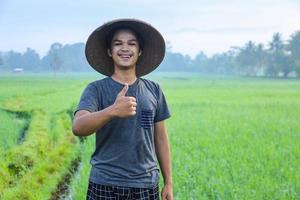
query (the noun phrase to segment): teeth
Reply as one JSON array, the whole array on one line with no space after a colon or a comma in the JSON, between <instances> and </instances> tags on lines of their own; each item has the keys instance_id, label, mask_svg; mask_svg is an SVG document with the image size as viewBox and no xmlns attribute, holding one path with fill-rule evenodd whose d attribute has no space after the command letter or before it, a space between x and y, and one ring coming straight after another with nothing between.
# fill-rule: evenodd
<instances>
[{"instance_id":1,"label":"teeth","mask_svg":"<svg viewBox=\"0 0 300 200\"><path fill-rule=\"evenodd\" d=\"M122 58L130 58L130 56L119 56Z\"/></svg>"}]
</instances>

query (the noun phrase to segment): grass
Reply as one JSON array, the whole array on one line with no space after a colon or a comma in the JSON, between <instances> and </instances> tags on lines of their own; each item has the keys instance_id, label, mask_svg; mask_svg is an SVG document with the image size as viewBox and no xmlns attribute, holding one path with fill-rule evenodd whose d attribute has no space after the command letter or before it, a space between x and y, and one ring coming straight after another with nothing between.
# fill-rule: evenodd
<instances>
[{"instance_id":1,"label":"grass","mask_svg":"<svg viewBox=\"0 0 300 200\"><path fill-rule=\"evenodd\" d=\"M173 116L168 122L168 126L172 147L173 163L175 186L175 199L234 199L295 199L299 196L300 188L300 169L299 165L300 145L299 141L300 133L300 84L296 81L243 80L238 80L190 81L183 84L174 82L171 87L167 81L164 87L169 100ZM168 89L172 87L177 90Z\"/></svg>"},{"instance_id":2,"label":"grass","mask_svg":"<svg viewBox=\"0 0 300 200\"><path fill-rule=\"evenodd\" d=\"M74 177L71 183L71 192L72 198L76 200L85 199L86 197L87 190L88 186L88 181L91 167L90 164L90 157L94 150L95 138L93 137L88 137L81 145L81 151L80 155L82 159L82 163L81 164L79 173Z\"/></svg>"},{"instance_id":3,"label":"grass","mask_svg":"<svg viewBox=\"0 0 300 200\"><path fill-rule=\"evenodd\" d=\"M50 131L46 129L47 125L46 126L41 123L31 125L39 129L30 132L25 143L21 147L16 147L15 151L9 151L6 160L10 162L9 166L14 166L12 167L8 167L9 175L14 175L9 182L12 183L2 190L2 198L4 199L49 199L59 183L69 172L72 167L71 165L73 160L77 159L79 152L78 140L72 136L69 124L71 123L69 116L65 113L59 115L54 122L60 133L53 143L51 139L50 133L58 130ZM42 115L36 116L32 119L34 124L36 117L41 121ZM12 160L17 157L20 159L14 161ZM44 120L44 122L48 122L51 120ZM11 172L12 168L15 172ZM5 185L4 180L2 185Z\"/></svg>"},{"instance_id":4,"label":"grass","mask_svg":"<svg viewBox=\"0 0 300 200\"><path fill-rule=\"evenodd\" d=\"M300 88L300 81L293 79L287 80L205 76L163 73L159 75L152 75L148 77L159 82L163 89L168 101L172 116L166 123L171 144L173 168L174 190L175 199L299 199L300 193ZM72 134L70 129L71 125L70 116L75 108L83 89L89 82L102 77L90 76L62 76L54 77L45 75L38 77L29 75L24 77L16 76L5 76L0 79L0 119L6 119L8 125L0 125L0 139L5 137L7 129L13 126L20 127L13 130L14 138L18 137L18 131L24 126L24 122L17 124L16 114L7 114L5 110L30 113L31 117L28 132L23 143L16 146L15 140L10 140L11 148L3 148L4 157L0 157L0 194L5 195L0 198L9 199L48 199L58 184L69 171L72 161L80 155L82 162L79 172L73 177L71 185L71 195L73 199L78 200L85 198L90 167L89 160L94 148L94 136L90 136L79 146L78 141ZM22 175L14 175L11 171L11 162L20 167L30 160L35 164L25 169ZM28 185L32 190L27 191ZM49 175L53 180L48 180Z\"/></svg>"},{"instance_id":5,"label":"grass","mask_svg":"<svg viewBox=\"0 0 300 200\"><path fill-rule=\"evenodd\" d=\"M28 124L28 120L26 116L17 114L12 114L0 109L0 129L2 134L0 134L0 156L4 156L2 154L5 150L9 149L14 146L19 142L20 142L21 136L22 131L26 131L24 130Z\"/></svg>"},{"instance_id":6,"label":"grass","mask_svg":"<svg viewBox=\"0 0 300 200\"><path fill-rule=\"evenodd\" d=\"M45 159L47 152L51 150L51 144L49 138L50 138L49 129L50 125L49 124L48 116L41 112L35 111L33 114L32 118L25 141L20 145L16 145L13 147L4 151L3 156L1 159L1 163L0 168L3 173L1 174L0 179L0 196L3 195L5 190L15 186L18 182L20 178L24 177L35 165Z\"/></svg>"}]
</instances>

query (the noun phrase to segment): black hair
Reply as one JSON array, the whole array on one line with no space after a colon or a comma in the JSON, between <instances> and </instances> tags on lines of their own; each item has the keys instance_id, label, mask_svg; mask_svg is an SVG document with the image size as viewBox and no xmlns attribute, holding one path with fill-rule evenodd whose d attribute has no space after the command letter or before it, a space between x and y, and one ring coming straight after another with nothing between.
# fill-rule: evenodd
<instances>
[{"instance_id":1,"label":"black hair","mask_svg":"<svg viewBox=\"0 0 300 200\"><path fill-rule=\"evenodd\" d=\"M130 30L136 37L139 44L139 49L142 50L144 46L144 41L140 34L139 33L139 32L134 29L134 28L126 26L119 26L117 27L116 27L109 31L107 36L106 39L106 43L107 49L111 49L111 43L114 36L117 31L122 30Z\"/></svg>"}]
</instances>

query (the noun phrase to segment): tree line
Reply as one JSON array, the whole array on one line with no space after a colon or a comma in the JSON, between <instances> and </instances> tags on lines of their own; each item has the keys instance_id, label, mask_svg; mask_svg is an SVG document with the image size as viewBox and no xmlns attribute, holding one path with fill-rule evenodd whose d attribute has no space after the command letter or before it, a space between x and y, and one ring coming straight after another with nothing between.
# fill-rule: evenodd
<instances>
[{"instance_id":1,"label":"tree line","mask_svg":"<svg viewBox=\"0 0 300 200\"><path fill-rule=\"evenodd\" d=\"M171 52L171 48L167 48L166 57L157 71L162 71L169 72L173 71L180 72L198 72L208 74L225 74L232 75L255 76L282 77L289 77L291 76L300 78L300 31L297 31L291 35L287 41L284 41L280 33L275 33L266 46L261 43L257 44L250 40L241 47L233 47L226 52L215 54L209 57L204 52L200 52L193 60L190 56L179 53ZM46 55L42 57L34 50L29 48L23 53L13 51L5 52L0 52L0 71L12 71L17 68L21 68L29 72L84 72L93 70L87 63L84 52L85 44L83 43L68 44L64 45L59 43L53 43Z\"/></svg>"}]
</instances>

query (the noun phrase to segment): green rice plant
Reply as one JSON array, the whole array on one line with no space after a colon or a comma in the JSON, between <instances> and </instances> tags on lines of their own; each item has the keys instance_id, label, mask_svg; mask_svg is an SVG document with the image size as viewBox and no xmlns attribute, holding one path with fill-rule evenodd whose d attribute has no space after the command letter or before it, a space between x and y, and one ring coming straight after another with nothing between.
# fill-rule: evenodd
<instances>
[{"instance_id":1,"label":"green rice plant","mask_svg":"<svg viewBox=\"0 0 300 200\"><path fill-rule=\"evenodd\" d=\"M71 165L73 160L77 159L79 152L78 140L71 134L70 128L65 126L67 122L69 125L70 121L66 112L57 118L56 122L58 127L62 127L60 128L61 133L54 148L49 152L47 156L33 167L27 174L20 178L18 182L15 186L8 189L4 191L2 198L7 200L14 199L49 199L55 191L58 184L70 171L72 167Z\"/></svg>"},{"instance_id":2,"label":"green rice plant","mask_svg":"<svg viewBox=\"0 0 300 200\"><path fill-rule=\"evenodd\" d=\"M80 156L82 161L81 164L79 172L73 177L71 184L71 193L72 199L77 200L85 199L87 191L88 185L89 176L91 167L90 162L90 157L94 150L95 138L93 137L88 137L81 145L81 151Z\"/></svg>"},{"instance_id":3,"label":"green rice plant","mask_svg":"<svg viewBox=\"0 0 300 200\"><path fill-rule=\"evenodd\" d=\"M0 179L0 197L3 193L3 189L11 187L17 184L19 178L23 176L36 164L45 158L51 149L51 145L49 137L49 128L50 128L48 116L43 113L44 112L36 111L32 113L32 120L29 127L25 141L22 145L15 146L4 152L1 161L0 170L4 174L1 174Z\"/></svg>"},{"instance_id":4,"label":"green rice plant","mask_svg":"<svg viewBox=\"0 0 300 200\"><path fill-rule=\"evenodd\" d=\"M165 73L158 76L154 75L150 77L159 82L163 89L168 101L172 116L166 123L171 144L173 168L174 190L175 199L286 199L299 199L300 193L300 122L300 80L281 80L246 78L205 76ZM71 134L70 107L75 107L82 91L86 84L94 79L94 77L59 77L55 79L45 76L41 77L27 76L0 79L0 93L6 95L0 95L0 107L14 111L33 112L27 136L23 144L18 147L13 146L11 150L6 152L6 158L0 162L0 194L2 199L49 199L56 186L68 172L73 159L81 155L82 165L77 175L73 177L71 187L71 195L73 199L84 199L86 194L90 167L89 160L94 148L94 136L88 137L80 146L80 152L77 139ZM21 163L29 163L34 157L31 168L23 170ZM7 167L16 158L20 158L17 167ZM11 174L12 170L24 172L20 177ZM41 128L44 134L31 134L38 133ZM71 137L67 139L60 139L67 135ZM67 140L64 148L61 142ZM46 177L53 177L53 181Z\"/></svg>"},{"instance_id":5,"label":"green rice plant","mask_svg":"<svg viewBox=\"0 0 300 200\"><path fill-rule=\"evenodd\" d=\"M298 199L300 190L300 145L299 141L300 133L300 83L295 81L288 81L248 80L242 79L240 80L203 81L188 80L184 83L174 81L171 86L168 81L164 86L173 115L171 119L167 121L171 142L173 161L175 199Z\"/></svg>"},{"instance_id":6,"label":"green rice plant","mask_svg":"<svg viewBox=\"0 0 300 200\"><path fill-rule=\"evenodd\" d=\"M21 139L22 136L23 138L22 132L26 127L29 122L28 116L23 115L16 113L13 114L6 111L0 109L0 157L4 156L3 155L3 152L9 149L13 146L18 144L18 143Z\"/></svg>"}]
</instances>

